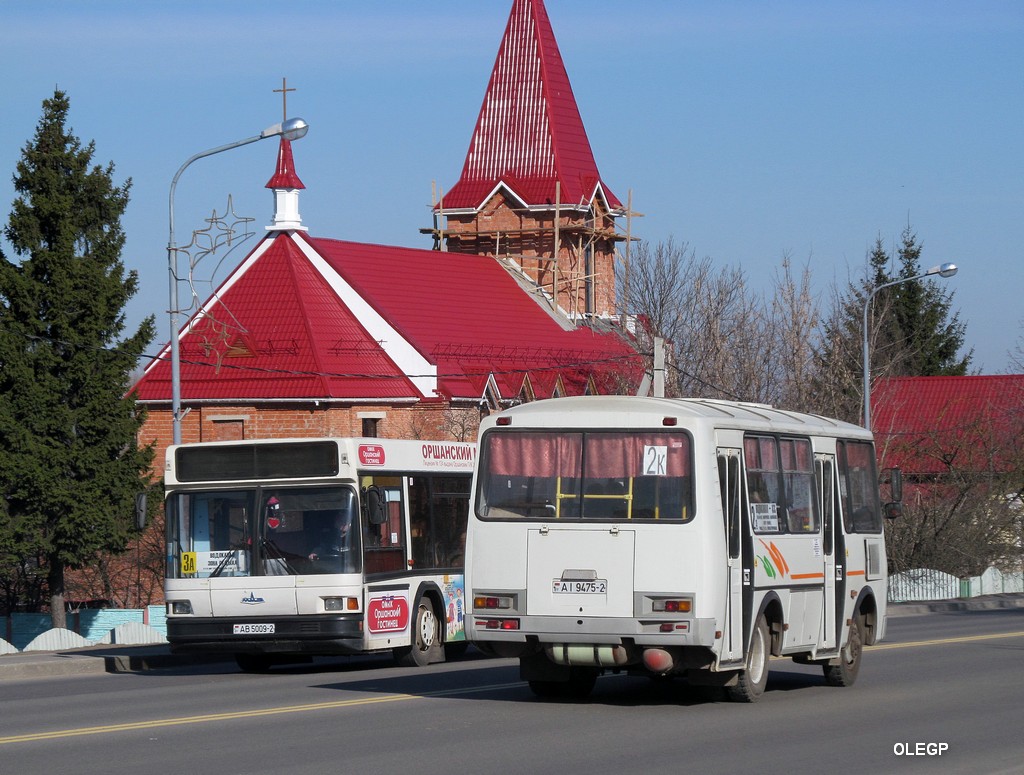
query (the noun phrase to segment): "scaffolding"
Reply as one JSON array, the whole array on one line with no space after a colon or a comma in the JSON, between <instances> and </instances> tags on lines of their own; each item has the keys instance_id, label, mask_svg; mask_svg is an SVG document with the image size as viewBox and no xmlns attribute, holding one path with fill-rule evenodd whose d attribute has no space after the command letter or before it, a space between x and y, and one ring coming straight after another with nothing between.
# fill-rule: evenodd
<instances>
[{"instance_id":1,"label":"scaffolding","mask_svg":"<svg viewBox=\"0 0 1024 775\"><path fill-rule=\"evenodd\" d=\"M644 215L633 211L631 190L624 210L595 212L594 204L570 204L561 202L561 186L556 181L554 205L545 209L504 207L518 218L520 225L515 228L494 228L481 224L481 210L471 213L459 211L458 216L467 216L467 220L452 224L454 213L445 211L443 192L439 194L435 182L432 192L433 227L420 229L420 233L432 235L434 251L493 256L511 271L534 285L535 294L574 321L600 316L609 317L616 314L615 270L618 261L628 280L630 244L638 239L632 236L632 219ZM598 292L603 284L607 284L608 309L599 312ZM620 233L614 220L618 217L625 217L625 231ZM625 311L619 308L617 315L624 319Z\"/></svg>"}]
</instances>

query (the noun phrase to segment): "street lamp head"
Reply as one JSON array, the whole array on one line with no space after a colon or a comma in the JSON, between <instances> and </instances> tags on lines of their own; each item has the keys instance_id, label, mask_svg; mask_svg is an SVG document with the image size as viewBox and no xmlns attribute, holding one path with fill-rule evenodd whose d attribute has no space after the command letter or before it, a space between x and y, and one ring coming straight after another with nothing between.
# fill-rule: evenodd
<instances>
[{"instance_id":1,"label":"street lamp head","mask_svg":"<svg viewBox=\"0 0 1024 775\"><path fill-rule=\"evenodd\" d=\"M260 134L197 153L188 159L178 170L172 180L169 193L169 228L168 253L170 288L170 299L172 414L173 440L175 444L181 443L181 394L180 351L178 317L180 310L178 304L178 286L177 251L175 247L174 226L174 196L179 177L194 161L271 137L279 136L288 141L296 140L306 135L309 126L302 118L291 118L262 130Z\"/></svg>"},{"instance_id":2,"label":"street lamp head","mask_svg":"<svg viewBox=\"0 0 1024 775\"><path fill-rule=\"evenodd\" d=\"M959 268L953 263L943 263L945 264L935 266L926 271L923 276L929 276L938 275L944 278L950 277L956 274Z\"/></svg>"},{"instance_id":3,"label":"street lamp head","mask_svg":"<svg viewBox=\"0 0 1024 775\"><path fill-rule=\"evenodd\" d=\"M266 128L261 133L258 139L263 139L275 136L281 136L285 139L290 141L299 139L306 135L308 131L308 125L302 118L292 118Z\"/></svg>"},{"instance_id":4,"label":"street lamp head","mask_svg":"<svg viewBox=\"0 0 1024 775\"><path fill-rule=\"evenodd\" d=\"M306 135L308 131L308 124L301 118L291 118L283 122L283 129L282 136L289 141L300 139ZM955 266L953 271L955 272Z\"/></svg>"}]
</instances>

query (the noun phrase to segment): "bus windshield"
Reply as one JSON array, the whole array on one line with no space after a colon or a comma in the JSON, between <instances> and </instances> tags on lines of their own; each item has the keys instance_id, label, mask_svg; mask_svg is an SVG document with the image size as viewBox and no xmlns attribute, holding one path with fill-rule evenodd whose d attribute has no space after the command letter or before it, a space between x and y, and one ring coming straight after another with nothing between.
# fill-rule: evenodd
<instances>
[{"instance_id":1,"label":"bus windshield","mask_svg":"<svg viewBox=\"0 0 1024 775\"><path fill-rule=\"evenodd\" d=\"M237 488L171 494L167 501L169 551L167 574L169 578L191 578L348 573L361 572L358 499L353 488L342 486L299 488Z\"/></svg>"},{"instance_id":2,"label":"bus windshield","mask_svg":"<svg viewBox=\"0 0 1024 775\"><path fill-rule=\"evenodd\" d=\"M666 520L687 521L693 518L691 440L686 432L639 431L617 432L560 431L542 432L491 431L483 437L479 473L477 512L480 517L488 519Z\"/></svg>"}]
</instances>

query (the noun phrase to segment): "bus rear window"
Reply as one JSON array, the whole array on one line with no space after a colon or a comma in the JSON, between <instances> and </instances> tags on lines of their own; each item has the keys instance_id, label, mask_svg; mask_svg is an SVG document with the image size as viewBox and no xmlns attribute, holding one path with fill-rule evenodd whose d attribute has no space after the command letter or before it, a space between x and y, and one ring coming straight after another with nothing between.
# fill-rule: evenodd
<instances>
[{"instance_id":1,"label":"bus rear window","mask_svg":"<svg viewBox=\"0 0 1024 775\"><path fill-rule=\"evenodd\" d=\"M687 521L693 517L691 440L685 432L638 431L618 432L544 432L492 431L484 436L480 467L477 512L481 517L494 519L657 520Z\"/></svg>"}]
</instances>

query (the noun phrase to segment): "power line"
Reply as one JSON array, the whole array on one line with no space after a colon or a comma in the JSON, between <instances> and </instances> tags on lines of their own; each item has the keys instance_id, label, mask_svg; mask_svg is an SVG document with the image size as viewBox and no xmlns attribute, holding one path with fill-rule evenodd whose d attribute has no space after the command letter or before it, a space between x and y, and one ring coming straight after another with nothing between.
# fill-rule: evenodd
<instances>
[{"instance_id":1,"label":"power line","mask_svg":"<svg viewBox=\"0 0 1024 775\"><path fill-rule=\"evenodd\" d=\"M652 353L635 353L574 361L561 362L521 368L479 371L464 371L435 374L378 373L362 372L329 372L286 369L229 363L214 363L185 359L180 360L182 364L224 370L228 369L253 373L311 377L365 379L396 379L480 377L565 370L580 367L629 362L642 357L650 357ZM18 332L26 339L95 352L118 353L117 348L68 342L43 336ZM138 358L164 362L171 360L169 356L141 353Z\"/></svg>"}]
</instances>

